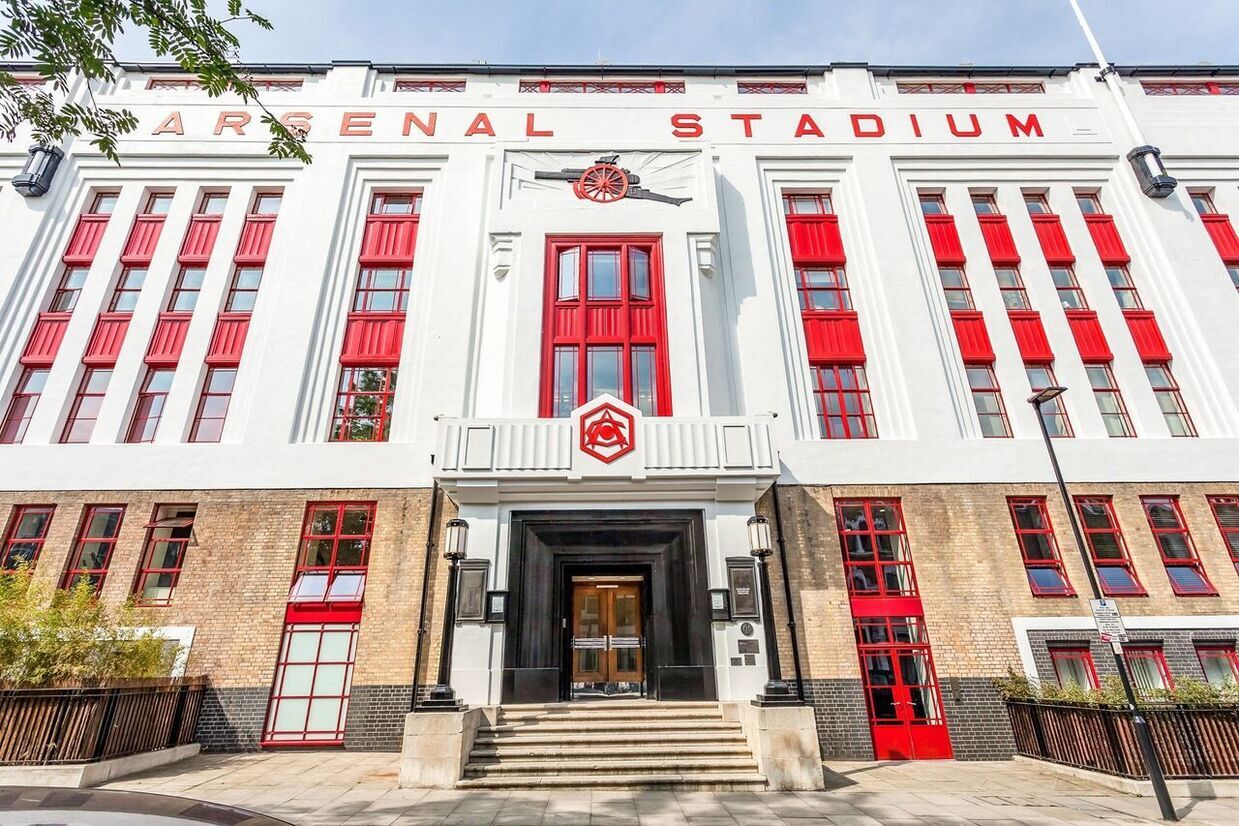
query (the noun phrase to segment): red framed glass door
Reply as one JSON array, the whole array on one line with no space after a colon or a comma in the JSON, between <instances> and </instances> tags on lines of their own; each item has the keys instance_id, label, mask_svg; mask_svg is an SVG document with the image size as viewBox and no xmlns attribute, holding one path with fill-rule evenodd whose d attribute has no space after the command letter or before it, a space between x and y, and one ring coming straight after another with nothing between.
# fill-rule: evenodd
<instances>
[{"instance_id":1,"label":"red framed glass door","mask_svg":"<svg viewBox=\"0 0 1239 826\"><path fill-rule=\"evenodd\" d=\"M952 751L927 633L922 617L866 617L855 620L856 637L876 759L882 760L950 758Z\"/></svg>"}]
</instances>

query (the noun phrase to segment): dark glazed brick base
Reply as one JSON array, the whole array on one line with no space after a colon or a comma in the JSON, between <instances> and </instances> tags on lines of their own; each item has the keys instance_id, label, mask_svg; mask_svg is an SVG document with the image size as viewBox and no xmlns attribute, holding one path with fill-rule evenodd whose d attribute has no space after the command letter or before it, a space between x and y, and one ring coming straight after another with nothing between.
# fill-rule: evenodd
<instances>
[{"instance_id":1,"label":"dark glazed brick base","mask_svg":"<svg viewBox=\"0 0 1239 826\"><path fill-rule=\"evenodd\" d=\"M405 717L410 711L413 693L412 685L372 685L352 687L346 721L344 745L346 749L364 751L400 751L404 727Z\"/></svg>"},{"instance_id":2,"label":"dark glazed brick base","mask_svg":"<svg viewBox=\"0 0 1239 826\"><path fill-rule=\"evenodd\" d=\"M865 701L861 681L857 679L813 679L804 681L805 699L814 709L817 729L823 757L829 759L858 760L872 760L874 755Z\"/></svg>"},{"instance_id":3,"label":"dark glazed brick base","mask_svg":"<svg viewBox=\"0 0 1239 826\"><path fill-rule=\"evenodd\" d=\"M268 687L222 688L209 687L206 692L196 734L204 752L218 752L253 751L259 747L270 691Z\"/></svg>"},{"instance_id":4,"label":"dark glazed brick base","mask_svg":"<svg viewBox=\"0 0 1239 826\"><path fill-rule=\"evenodd\" d=\"M991 679L984 677L948 677L941 680L940 686L954 758L960 760L1000 760L1011 759L1015 750L1010 721L1004 704Z\"/></svg>"}]
</instances>

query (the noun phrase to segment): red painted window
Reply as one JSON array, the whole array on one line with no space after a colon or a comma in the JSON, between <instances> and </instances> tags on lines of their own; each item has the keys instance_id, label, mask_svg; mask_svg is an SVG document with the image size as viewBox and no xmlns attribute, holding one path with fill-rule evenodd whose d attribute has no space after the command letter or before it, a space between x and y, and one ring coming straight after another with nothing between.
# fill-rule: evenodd
<instances>
[{"instance_id":1,"label":"red painted window","mask_svg":"<svg viewBox=\"0 0 1239 826\"><path fill-rule=\"evenodd\" d=\"M1059 686L1065 688L1074 685L1086 690L1095 690L1100 686L1091 652L1087 646L1070 647L1062 646L1050 646L1049 651L1051 660Z\"/></svg>"},{"instance_id":2,"label":"red painted window","mask_svg":"<svg viewBox=\"0 0 1239 826\"><path fill-rule=\"evenodd\" d=\"M918 592L900 502L896 499L837 499L834 503L846 571L849 595L853 597L916 597Z\"/></svg>"},{"instance_id":3,"label":"red painted window","mask_svg":"<svg viewBox=\"0 0 1239 826\"><path fill-rule=\"evenodd\" d=\"M1181 513L1178 497L1170 496L1145 496L1140 499L1175 595L1185 596L1198 595L1215 595L1216 591L1206 576L1192 538Z\"/></svg>"},{"instance_id":4,"label":"red painted window","mask_svg":"<svg viewBox=\"0 0 1239 826\"><path fill-rule=\"evenodd\" d=\"M301 78L294 79L290 79L258 78L260 79L251 79L251 83L256 89L270 91L295 90L302 88L304 82Z\"/></svg>"},{"instance_id":5,"label":"red painted window","mask_svg":"<svg viewBox=\"0 0 1239 826\"><path fill-rule=\"evenodd\" d=\"M1044 85L1040 82L948 82L901 82L896 84L897 92L902 94L1044 94Z\"/></svg>"},{"instance_id":6,"label":"red painted window","mask_svg":"<svg viewBox=\"0 0 1239 826\"><path fill-rule=\"evenodd\" d=\"M1173 677L1164 656L1161 646L1146 645L1134 646L1124 646L1123 654L1134 686L1141 694L1162 690L1172 690L1174 686Z\"/></svg>"},{"instance_id":7,"label":"red painted window","mask_svg":"<svg viewBox=\"0 0 1239 826\"><path fill-rule=\"evenodd\" d=\"M644 415L671 415L671 405L660 248L655 240L626 239L586 240L556 239L548 245L541 415L563 417L576 407L606 392L640 409Z\"/></svg>"},{"instance_id":8,"label":"red painted window","mask_svg":"<svg viewBox=\"0 0 1239 826\"><path fill-rule=\"evenodd\" d=\"M1062 307L1067 310L1088 310L1087 300L1077 281L1073 268L1069 266L1050 266L1049 270Z\"/></svg>"},{"instance_id":9,"label":"red painted window","mask_svg":"<svg viewBox=\"0 0 1239 826\"><path fill-rule=\"evenodd\" d=\"M1126 544L1109 496L1076 496L1074 500L1091 557L1103 593L1108 596L1146 595L1146 591L1140 583L1134 570Z\"/></svg>"},{"instance_id":10,"label":"red painted window","mask_svg":"<svg viewBox=\"0 0 1239 826\"><path fill-rule=\"evenodd\" d=\"M785 215L799 215L803 214L818 215L833 214L833 208L830 193L788 193L783 196Z\"/></svg>"},{"instance_id":11,"label":"red painted window","mask_svg":"<svg viewBox=\"0 0 1239 826\"><path fill-rule=\"evenodd\" d=\"M132 313L135 307L147 274L147 269L143 267L126 267L123 268L109 303L109 312L124 313Z\"/></svg>"},{"instance_id":12,"label":"red painted window","mask_svg":"<svg viewBox=\"0 0 1239 826\"><path fill-rule=\"evenodd\" d=\"M1203 190L1189 191L1189 193L1193 206L1197 213L1201 215L1210 214L1215 214L1217 211L1214 204L1211 191Z\"/></svg>"},{"instance_id":13,"label":"red painted window","mask_svg":"<svg viewBox=\"0 0 1239 826\"><path fill-rule=\"evenodd\" d=\"M811 266L809 267L795 267L801 312L848 310L853 308L844 266Z\"/></svg>"},{"instance_id":14,"label":"red painted window","mask_svg":"<svg viewBox=\"0 0 1239 826\"><path fill-rule=\"evenodd\" d=\"M876 759L929 759L951 757L951 748L925 620L918 616L896 616L892 617L867 617L854 619L858 653L875 751Z\"/></svg>"},{"instance_id":15,"label":"red painted window","mask_svg":"<svg viewBox=\"0 0 1239 826\"><path fill-rule=\"evenodd\" d=\"M1206 680L1211 687L1222 688L1228 685L1232 687L1239 682L1239 658L1232 644L1203 645L1199 644L1195 646L1196 653Z\"/></svg>"},{"instance_id":16,"label":"red painted window","mask_svg":"<svg viewBox=\"0 0 1239 826\"><path fill-rule=\"evenodd\" d=\"M129 443L146 443L153 442L160 421L175 372L175 369L148 369L138 395L131 423L125 441Z\"/></svg>"},{"instance_id":17,"label":"red painted window","mask_svg":"<svg viewBox=\"0 0 1239 826\"><path fill-rule=\"evenodd\" d=\"M49 305L49 312L72 312L76 305L88 273L88 267L72 266L66 266Z\"/></svg>"},{"instance_id":18,"label":"red painted window","mask_svg":"<svg viewBox=\"0 0 1239 826\"><path fill-rule=\"evenodd\" d=\"M548 80L522 80L519 84L519 91L525 93L579 93L654 94L670 93L681 94L685 92L685 84L681 81L613 81L567 80L556 81Z\"/></svg>"},{"instance_id":19,"label":"red painted window","mask_svg":"<svg viewBox=\"0 0 1239 826\"><path fill-rule=\"evenodd\" d=\"M26 367L22 372L0 428L0 444L16 444L22 441L32 418L45 385L49 372L47 368L32 368Z\"/></svg>"},{"instance_id":20,"label":"red painted window","mask_svg":"<svg viewBox=\"0 0 1239 826\"><path fill-rule=\"evenodd\" d=\"M1142 82L1142 87L1147 96L1192 96L1215 95L1239 95L1239 83L1235 83L1208 81L1202 82L1175 81L1171 82Z\"/></svg>"},{"instance_id":21,"label":"red painted window","mask_svg":"<svg viewBox=\"0 0 1239 826\"><path fill-rule=\"evenodd\" d=\"M111 369L87 368L84 372L60 438L61 443L89 443L112 373Z\"/></svg>"},{"instance_id":22,"label":"red painted window","mask_svg":"<svg viewBox=\"0 0 1239 826\"><path fill-rule=\"evenodd\" d=\"M202 88L202 82L196 78L150 78L147 83L147 90L171 90L198 89Z\"/></svg>"},{"instance_id":23,"label":"red painted window","mask_svg":"<svg viewBox=\"0 0 1239 826\"><path fill-rule=\"evenodd\" d=\"M737 81L737 90L738 94L807 94L807 83L803 81Z\"/></svg>"},{"instance_id":24,"label":"red painted window","mask_svg":"<svg viewBox=\"0 0 1239 826\"><path fill-rule=\"evenodd\" d=\"M152 520L148 525L148 533L140 565L136 576L133 594L137 603L146 606L165 606L170 604L183 566L187 550L193 540L193 530L196 508L192 505L162 505L156 507Z\"/></svg>"},{"instance_id":25,"label":"red painted window","mask_svg":"<svg viewBox=\"0 0 1239 826\"><path fill-rule=\"evenodd\" d=\"M282 199L282 191L260 191L255 194L253 203L249 214L256 216L274 216L278 214Z\"/></svg>"},{"instance_id":26,"label":"red painted window","mask_svg":"<svg viewBox=\"0 0 1239 826\"><path fill-rule=\"evenodd\" d=\"M938 271L949 310L970 310L975 308L965 271L962 267L943 267L939 266Z\"/></svg>"},{"instance_id":27,"label":"red painted window","mask_svg":"<svg viewBox=\"0 0 1239 826\"><path fill-rule=\"evenodd\" d=\"M20 565L33 567L45 542L54 512L55 506L18 505L13 509L0 551L0 570L14 570Z\"/></svg>"},{"instance_id":28,"label":"red painted window","mask_svg":"<svg viewBox=\"0 0 1239 826\"><path fill-rule=\"evenodd\" d=\"M1053 214L1050 208L1045 193L1024 193L1024 201L1027 209L1030 215Z\"/></svg>"},{"instance_id":29,"label":"red painted window","mask_svg":"<svg viewBox=\"0 0 1239 826\"><path fill-rule=\"evenodd\" d=\"M385 192L374 194L371 201L370 215L419 215L423 193L417 192Z\"/></svg>"},{"instance_id":30,"label":"red painted window","mask_svg":"<svg viewBox=\"0 0 1239 826\"><path fill-rule=\"evenodd\" d=\"M61 584L61 588L68 589L84 584L98 594L108 571L110 562L120 529L125 510L124 506L89 505L86 509Z\"/></svg>"},{"instance_id":31,"label":"red painted window","mask_svg":"<svg viewBox=\"0 0 1239 826\"><path fill-rule=\"evenodd\" d=\"M995 195L984 193L972 193L971 201L976 215L1000 215L1001 213L997 204Z\"/></svg>"},{"instance_id":32,"label":"red painted window","mask_svg":"<svg viewBox=\"0 0 1239 826\"><path fill-rule=\"evenodd\" d=\"M1086 364L1085 367L1103 422L1110 437L1134 437L1136 434L1128 413L1119 387L1109 364Z\"/></svg>"},{"instance_id":33,"label":"red painted window","mask_svg":"<svg viewBox=\"0 0 1239 826\"><path fill-rule=\"evenodd\" d=\"M167 307L167 312L193 312L201 290L206 268L196 267L183 267L179 270Z\"/></svg>"},{"instance_id":34,"label":"red painted window","mask_svg":"<svg viewBox=\"0 0 1239 826\"><path fill-rule=\"evenodd\" d=\"M1044 497L1008 497L1008 502L1018 543L1032 593L1037 596L1074 596L1075 592L1070 583L1063 565Z\"/></svg>"},{"instance_id":35,"label":"red painted window","mask_svg":"<svg viewBox=\"0 0 1239 826\"><path fill-rule=\"evenodd\" d=\"M369 552L373 534L376 506L374 502L327 502L308 504L294 579L289 595L289 603L359 602L363 598Z\"/></svg>"},{"instance_id":36,"label":"red painted window","mask_svg":"<svg viewBox=\"0 0 1239 826\"><path fill-rule=\"evenodd\" d=\"M236 368L208 368L188 440L192 442L219 442L221 437L237 373Z\"/></svg>"},{"instance_id":37,"label":"red painted window","mask_svg":"<svg viewBox=\"0 0 1239 826\"><path fill-rule=\"evenodd\" d=\"M357 642L358 623L311 624L291 624L286 625L280 648L263 736L263 745L338 745L343 742Z\"/></svg>"},{"instance_id":38,"label":"red painted window","mask_svg":"<svg viewBox=\"0 0 1239 826\"><path fill-rule=\"evenodd\" d=\"M1173 437L1196 437L1197 433L1179 388L1171 372L1169 363L1150 363L1145 365L1145 371L1166 423Z\"/></svg>"},{"instance_id":39,"label":"red painted window","mask_svg":"<svg viewBox=\"0 0 1239 826\"><path fill-rule=\"evenodd\" d=\"M447 80L402 78L396 80L393 87L396 92L450 92L457 93L466 91L466 80Z\"/></svg>"},{"instance_id":40,"label":"red painted window","mask_svg":"<svg viewBox=\"0 0 1239 826\"><path fill-rule=\"evenodd\" d=\"M1031 309L1031 304L1018 267L995 267L995 273L1006 309L1024 310Z\"/></svg>"},{"instance_id":41,"label":"red painted window","mask_svg":"<svg viewBox=\"0 0 1239 826\"><path fill-rule=\"evenodd\" d=\"M1087 215L1099 215L1106 214L1101 204L1099 194L1088 192L1076 192L1075 195L1076 200L1082 214Z\"/></svg>"},{"instance_id":42,"label":"red painted window","mask_svg":"<svg viewBox=\"0 0 1239 826\"><path fill-rule=\"evenodd\" d=\"M984 438L1010 438L1012 434L1004 405L1000 387L992 366L978 364L965 366L969 385L981 428Z\"/></svg>"},{"instance_id":43,"label":"red painted window","mask_svg":"<svg viewBox=\"0 0 1239 826\"><path fill-rule=\"evenodd\" d=\"M831 365L815 364L810 366L813 382L813 390L820 436L826 439L845 439L876 438L878 434L864 366L857 365Z\"/></svg>"},{"instance_id":44,"label":"red painted window","mask_svg":"<svg viewBox=\"0 0 1239 826\"><path fill-rule=\"evenodd\" d=\"M1223 540L1233 562L1237 573L1239 570L1239 496L1209 496L1208 500Z\"/></svg>"},{"instance_id":45,"label":"red painted window","mask_svg":"<svg viewBox=\"0 0 1239 826\"><path fill-rule=\"evenodd\" d=\"M354 298L353 308L354 312L404 312L406 309L411 276L409 268L361 268Z\"/></svg>"},{"instance_id":46,"label":"red painted window","mask_svg":"<svg viewBox=\"0 0 1239 826\"><path fill-rule=\"evenodd\" d=\"M1105 271L1119 306L1124 309L1142 309L1143 305L1136 287L1127 266L1122 265L1116 266L1106 266Z\"/></svg>"},{"instance_id":47,"label":"red painted window","mask_svg":"<svg viewBox=\"0 0 1239 826\"><path fill-rule=\"evenodd\" d=\"M225 312L252 312L263 275L263 266L238 266L234 269L233 276L225 306Z\"/></svg>"},{"instance_id":48,"label":"red painted window","mask_svg":"<svg viewBox=\"0 0 1239 826\"><path fill-rule=\"evenodd\" d=\"M144 215L167 215L171 207L173 198L173 194L169 192L151 192L148 196L141 214Z\"/></svg>"},{"instance_id":49,"label":"red painted window","mask_svg":"<svg viewBox=\"0 0 1239 826\"><path fill-rule=\"evenodd\" d=\"M224 191L207 191L202 194L195 214L202 215L222 215L227 202L228 192Z\"/></svg>"},{"instance_id":50,"label":"red painted window","mask_svg":"<svg viewBox=\"0 0 1239 826\"><path fill-rule=\"evenodd\" d=\"M334 415L329 436L330 441L386 441L389 435L396 384L397 369L393 367L342 367Z\"/></svg>"},{"instance_id":51,"label":"red painted window","mask_svg":"<svg viewBox=\"0 0 1239 826\"><path fill-rule=\"evenodd\" d=\"M1068 438L1074 435L1061 395L1041 405L1042 418L1051 438ZM1033 395L1051 386L1059 386L1051 364L1029 364L1025 369Z\"/></svg>"},{"instance_id":52,"label":"red painted window","mask_svg":"<svg viewBox=\"0 0 1239 826\"><path fill-rule=\"evenodd\" d=\"M949 214L945 205L944 198L941 194L931 193L919 193L918 200L923 215L945 215Z\"/></svg>"}]
</instances>

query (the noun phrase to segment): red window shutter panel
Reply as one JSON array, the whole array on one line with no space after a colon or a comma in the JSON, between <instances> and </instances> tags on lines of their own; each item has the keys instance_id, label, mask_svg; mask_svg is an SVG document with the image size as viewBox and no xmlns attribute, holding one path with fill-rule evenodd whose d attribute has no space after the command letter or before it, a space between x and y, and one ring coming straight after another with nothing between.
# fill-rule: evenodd
<instances>
[{"instance_id":1,"label":"red window shutter panel","mask_svg":"<svg viewBox=\"0 0 1239 826\"><path fill-rule=\"evenodd\" d=\"M404 315L399 313L356 313L349 316L340 361L345 366L394 366L399 364L404 324Z\"/></svg>"},{"instance_id":2,"label":"red window shutter panel","mask_svg":"<svg viewBox=\"0 0 1239 826\"><path fill-rule=\"evenodd\" d=\"M1239 263L1239 239L1227 215L1223 214L1208 214L1200 216L1209 235L1223 260L1228 263Z\"/></svg>"},{"instance_id":3,"label":"red window shutter panel","mask_svg":"<svg viewBox=\"0 0 1239 826\"><path fill-rule=\"evenodd\" d=\"M1059 216L1053 215L1040 214L1030 216L1046 260L1051 265L1074 263L1074 256L1062 227Z\"/></svg>"},{"instance_id":4,"label":"red window shutter panel","mask_svg":"<svg viewBox=\"0 0 1239 826\"><path fill-rule=\"evenodd\" d=\"M939 265L962 265L966 261L953 216L949 215L925 215L925 220L936 261Z\"/></svg>"},{"instance_id":5,"label":"red window shutter panel","mask_svg":"<svg viewBox=\"0 0 1239 826\"><path fill-rule=\"evenodd\" d=\"M1083 363L1090 364L1111 363L1113 357L1096 313L1092 311L1070 310L1065 313Z\"/></svg>"},{"instance_id":6,"label":"red window shutter panel","mask_svg":"<svg viewBox=\"0 0 1239 826\"><path fill-rule=\"evenodd\" d=\"M974 311L953 311L951 315L963 361L967 364L992 364L995 360L995 356L982 313Z\"/></svg>"},{"instance_id":7,"label":"red window shutter panel","mask_svg":"<svg viewBox=\"0 0 1239 826\"><path fill-rule=\"evenodd\" d=\"M1005 215L983 215L978 217L979 224L992 262L996 265L1019 265L1020 258Z\"/></svg>"},{"instance_id":8,"label":"red window shutter panel","mask_svg":"<svg viewBox=\"0 0 1239 826\"><path fill-rule=\"evenodd\" d=\"M290 624L316 624L320 623L343 624L360 622L363 610L361 603L289 603L286 607L285 621Z\"/></svg>"},{"instance_id":9,"label":"red window shutter panel","mask_svg":"<svg viewBox=\"0 0 1239 826\"><path fill-rule=\"evenodd\" d=\"M124 341L131 317L130 313L102 313L98 317L82 361L86 365L96 367L114 365Z\"/></svg>"},{"instance_id":10,"label":"red window shutter panel","mask_svg":"<svg viewBox=\"0 0 1239 826\"><path fill-rule=\"evenodd\" d=\"M828 264L843 265L846 261L837 216L833 215L787 215L787 225L790 245L793 261L799 264Z\"/></svg>"},{"instance_id":11,"label":"red window shutter panel","mask_svg":"<svg viewBox=\"0 0 1239 826\"><path fill-rule=\"evenodd\" d=\"M246 220L242 230L234 260L238 264L260 264L265 262L268 252L275 222L274 217L249 216Z\"/></svg>"},{"instance_id":12,"label":"red window shutter panel","mask_svg":"<svg viewBox=\"0 0 1239 826\"><path fill-rule=\"evenodd\" d=\"M863 364L866 359L856 312L835 312L828 315L816 316L806 316L803 320L809 359L814 362L827 361L834 363Z\"/></svg>"},{"instance_id":13,"label":"red window shutter panel","mask_svg":"<svg viewBox=\"0 0 1239 826\"><path fill-rule=\"evenodd\" d=\"M72 313L41 313L31 333L20 361L23 365L31 367L47 367L53 364Z\"/></svg>"},{"instance_id":14,"label":"red window shutter panel","mask_svg":"<svg viewBox=\"0 0 1239 826\"><path fill-rule=\"evenodd\" d=\"M192 314L183 312L161 314L149 344L145 360L148 365L160 367L175 367L179 360Z\"/></svg>"},{"instance_id":15,"label":"red window shutter panel","mask_svg":"<svg viewBox=\"0 0 1239 826\"><path fill-rule=\"evenodd\" d=\"M179 261L184 264L204 264L208 262L218 233L220 222L219 216L194 216L188 226L179 256Z\"/></svg>"},{"instance_id":16,"label":"red window shutter panel","mask_svg":"<svg viewBox=\"0 0 1239 826\"><path fill-rule=\"evenodd\" d=\"M222 313L218 316L205 363L213 367L236 367L240 362L249 326L250 313Z\"/></svg>"},{"instance_id":17,"label":"red window shutter panel","mask_svg":"<svg viewBox=\"0 0 1239 826\"><path fill-rule=\"evenodd\" d=\"M1026 364L1043 364L1054 361L1054 355L1037 311L1008 311L1009 319L1022 357Z\"/></svg>"},{"instance_id":18,"label":"red window shutter panel","mask_svg":"<svg viewBox=\"0 0 1239 826\"><path fill-rule=\"evenodd\" d=\"M83 215L79 218L63 259L64 263L72 265L89 265L93 259L108 223L109 215Z\"/></svg>"},{"instance_id":19,"label":"red window shutter panel","mask_svg":"<svg viewBox=\"0 0 1239 826\"><path fill-rule=\"evenodd\" d=\"M397 264L407 265L412 262L417 233L418 221L405 217L393 219L386 216L371 216L367 220L360 261L364 265Z\"/></svg>"},{"instance_id":20,"label":"red window shutter panel","mask_svg":"<svg viewBox=\"0 0 1239 826\"><path fill-rule=\"evenodd\" d=\"M123 253L121 257L122 262L128 264L148 264L152 257L159 239L164 222L164 216L155 216L141 215L136 217Z\"/></svg>"},{"instance_id":21,"label":"red window shutter panel","mask_svg":"<svg viewBox=\"0 0 1239 826\"><path fill-rule=\"evenodd\" d=\"M1143 362L1148 363L1168 362L1172 360L1172 356L1161 333L1153 312L1146 310L1126 310L1124 314L1136 348Z\"/></svg>"},{"instance_id":22,"label":"red window shutter panel","mask_svg":"<svg viewBox=\"0 0 1239 826\"><path fill-rule=\"evenodd\" d=\"M1101 261L1105 264L1125 265L1131 260L1115 225L1112 216L1101 214L1084 216Z\"/></svg>"}]
</instances>

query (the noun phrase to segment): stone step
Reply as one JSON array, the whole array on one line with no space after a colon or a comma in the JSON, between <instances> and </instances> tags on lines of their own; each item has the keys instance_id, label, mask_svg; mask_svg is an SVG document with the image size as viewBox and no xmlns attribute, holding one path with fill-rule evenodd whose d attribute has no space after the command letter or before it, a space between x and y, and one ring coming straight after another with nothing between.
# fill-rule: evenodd
<instances>
[{"instance_id":1,"label":"stone step","mask_svg":"<svg viewBox=\"0 0 1239 826\"><path fill-rule=\"evenodd\" d=\"M657 701L641 699L631 700L607 700L517 704L506 704L501 707L502 712L515 712L545 710L577 710L584 711L639 708L648 710L667 709L710 709L718 712L719 703L712 701Z\"/></svg>"},{"instance_id":2,"label":"stone step","mask_svg":"<svg viewBox=\"0 0 1239 826\"><path fill-rule=\"evenodd\" d=\"M575 743L543 744L527 744L523 742L516 742L476 747L471 751L469 762L481 764L501 760L517 760L533 758L548 760L557 760L563 758L591 758L604 759L609 756L620 758L630 757L637 758L658 756L665 760L672 760L681 757L692 759L702 756L727 756L751 759L751 751L746 742L719 743L715 742L697 743L683 743L609 744L583 740Z\"/></svg>"},{"instance_id":3,"label":"stone step","mask_svg":"<svg viewBox=\"0 0 1239 826\"><path fill-rule=\"evenodd\" d=\"M721 720L722 716L717 708L672 709L656 708L636 708L614 709L604 709L583 711L574 709L547 709L512 711L501 709L498 715L499 722L509 722L539 720L577 720L600 721L615 720L638 721L687 720Z\"/></svg>"},{"instance_id":4,"label":"stone step","mask_svg":"<svg viewBox=\"0 0 1239 826\"><path fill-rule=\"evenodd\" d=\"M491 747L511 745L527 746L580 744L585 745L630 745L647 744L655 746L675 746L679 744L723 744L747 746L747 740L740 729L732 731L707 731L685 730L681 731L651 730L636 732L620 731L610 732L540 733L522 730L497 734L488 730L480 730L474 741L475 747Z\"/></svg>"},{"instance_id":5,"label":"stone step","mask_svg":"<svg viewBox=\"0 0 1239 826\"><path fill-rule=\"evenodd\" d=\"M530 760L504 760L495 762L477 763L470 761L465 768L465 777L471 777L501 774L528 775L592 774L601 775L618 774L629 775L652 774L665 774L668 770L668 761L661 757L649 758L575 757L566 756L552 761ZM729 756L703 756L694 758L691 762L677 766L677 774L691 774L721 770L726 771L756 772L757 766L751 755L737 757Z\"/></svg>"},{"instance_id":6,"label":"stone step","mask_svg":"<svg viewBox=\"0 0 1239 826\"><path fill-rule=\"evenodd\" d=\"M501 723L483 728L480 733L505 733L510 734L520 732L542 733L633 732L634 720L537 720L512 724L508 723ZM725 721L721 720L659 720L656 725L642 726L647 731L655 727L660 731L741 731L738 723Z\"/></svg>"},{"instance_id":7,"label":"stone step","mask_svg":"<svg viewBox=\"0 0 1239 826\"><path fill-rule=\"evenodd\" d=\"M470 777L458 782L455 787L462 789L591 788L622 790L627 789L671 788L683 790L741 791L763 791L766 787L765 777L755 772L700 772L674 773L665 771L657 774L572 774L550 775L505 775Z\"/></svg>"}]
</instances>

